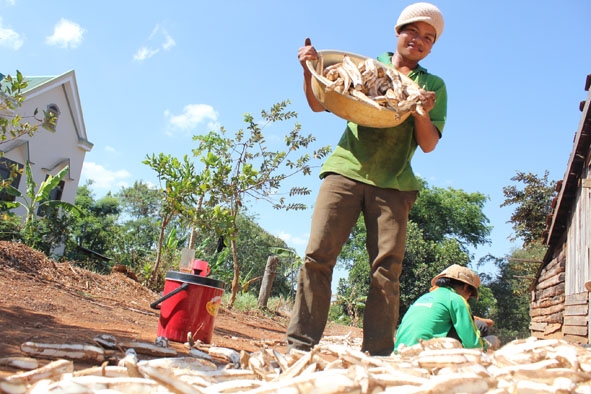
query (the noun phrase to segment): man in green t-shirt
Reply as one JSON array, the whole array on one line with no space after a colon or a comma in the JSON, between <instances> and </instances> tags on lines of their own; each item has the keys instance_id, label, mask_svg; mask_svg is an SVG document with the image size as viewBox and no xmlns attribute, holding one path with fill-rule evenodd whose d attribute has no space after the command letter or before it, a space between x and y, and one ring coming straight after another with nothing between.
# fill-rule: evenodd
<instances>
[{"instance_id":1,"label":"man in green t-shirt","mask_svg":"<svg viewBox=\"0 0 591 394\"><path fill-rule=\"evenodd\" d=\"M336 260L360 214L363 213L367 232L367 248L371 270L370 287L367 296L363 325L364 330L362 350L374 355L390 355L394 344L394 331L398 320L399 300L399 280L405 248L408 214L416 199L420 185L411 168L411 160L418 146L424 152L431 152L437 145L445 124L447 108L447 94L443 79L429 73L419 64L430 52L435 42L440 38L444 25L443 16L437 7L428 3L415 3L405 8L400 15L394 28L398 37L396 50L379 56L379 60L415 80L421 88L421 100L424 114L415 113L399 126L381 129L366 127L348 121L338 145L322 167L320 175L323 180L315 205L312 218L311 231L304 262L300 270L296 298L287 332L288 348L309 350L320 341L326 324L331 300L331 281ZM326 111L321 102L314 96L311 86L312 75L306 66L306 61L318 59L318 54L307 38L305 46L299 49L298 58L304 70L304 90L309 106L315 112Z\"/></svg>"},{"instance_id":2,"label":"man in green t-shirt","mask_svg":"<svg viewBox=\"0 0 591 394\"><path fill-rule=\"evenodd\" d=\"M427 340L440 337L452 337L459 340L464 348L478 348L486 350L486 342L482 339L471 312L470 307L467 301L472 297L478 297L478 289L480 285L480 278L468 268L454 264L436 276L431 283L433 287L431 291L421 296L413 303L404 316L396 334L395 352L401 345L408 346L416 345L421 340Z\"/></svg>"}]
</instances>

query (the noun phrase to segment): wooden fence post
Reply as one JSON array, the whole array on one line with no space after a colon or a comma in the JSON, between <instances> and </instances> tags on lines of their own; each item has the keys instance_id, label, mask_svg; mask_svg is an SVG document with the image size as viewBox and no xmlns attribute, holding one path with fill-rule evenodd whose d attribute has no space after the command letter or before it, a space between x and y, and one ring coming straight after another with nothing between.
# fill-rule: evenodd
<instances>
[{"instance_id":1,"label":"wooden fence post","mask_svg":"<svg viewBox=\"0 0 591 394\"><path fill-rule=\"evenodd\" d=\"M276 255L269 256L267 261L265 270L260 289L258 301L258 305L259 309L266 309L268 300L270 296L279 260Z\"/></svg>"}]
</instances>

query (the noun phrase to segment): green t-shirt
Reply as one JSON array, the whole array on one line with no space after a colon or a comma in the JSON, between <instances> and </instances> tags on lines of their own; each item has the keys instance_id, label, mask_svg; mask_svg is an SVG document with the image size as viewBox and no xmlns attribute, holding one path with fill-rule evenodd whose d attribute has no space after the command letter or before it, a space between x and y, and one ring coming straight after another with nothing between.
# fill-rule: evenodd
<instances>
[{"instance_id":1,"label":"green t-shirt","mask_svg":"<svg viewBox=\"0 0 591 394\"><path fill-rule=\"evenodd\" d=\"M408 346L418 344L420 339L426 340L434 338L447 337L450 330L454 327L461 341L464 348L485 348L471 313L470 307L466 300L452 289L445 287L441 287L419 297L415 303L406 312L396 333L395 352L401 344Z\"/></svg>"},{"instance_id":2,"label":"green t-shirt","mask_svg":"<svg viewBox=\"0 0 591 394\"><path fill-rule=\"evenodd\" d=\"M323 165L320 174L321 178L330 173L337 173L352 179L379 187L396 189L404 191L419 190L420 185L413 172L411 165L411 160L418 145L414 135L414 119L411 115L406 121L396 127L388 128L371 128L348 122L344 133L335 149ZM418 66L407 76L417 82L421 88L436 93L436 99L435 106L430 113L431 120L442 134L445 123L447 110L447 96L446 87L443 80L435 75L429 74L425 68ZM379 61L391 66L392 53L388 52L378 57Z\"/></svg>"}]
</instances>

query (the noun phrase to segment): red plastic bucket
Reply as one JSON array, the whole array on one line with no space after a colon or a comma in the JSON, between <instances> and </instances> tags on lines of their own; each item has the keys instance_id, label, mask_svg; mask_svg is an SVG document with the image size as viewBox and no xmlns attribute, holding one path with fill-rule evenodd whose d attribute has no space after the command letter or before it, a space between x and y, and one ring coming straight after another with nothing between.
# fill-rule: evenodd
<instances>
[{"instance_id":1,"label":"red plastic bucket","mask_svg":"<svg viewBox=\"0 0 591 394\"><path fill-rule=\"evenodd\" d=\"M187 335L190 331L194 340L199 340L207 344L211 343L217 313L222 300L224 284L222 281L200 276L173 271L169 271L166 276L163 297L151 304L152 309L160 309L160 314L157 335L176 342L187 342Z\"/></svg>"}]
</instances>

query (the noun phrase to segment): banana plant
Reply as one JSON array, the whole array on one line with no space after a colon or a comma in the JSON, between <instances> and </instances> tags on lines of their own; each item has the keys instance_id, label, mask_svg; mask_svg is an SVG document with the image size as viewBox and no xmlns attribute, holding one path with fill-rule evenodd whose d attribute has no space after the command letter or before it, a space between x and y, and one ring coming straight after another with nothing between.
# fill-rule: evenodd
<instances>
[{"instance_id":1,"label":"banana plant","mask_svg":"<svg viewBox=\"0 0 591 394\"><path fill-rule=\"evenodd\" d=\"M67 166L54 176L50 175L40 184L38 189L36 190L37 185L33 178L30 162L27 162L25 166L26 181L27 183L26 193L23 193L12 185L7 184L2 186L0 190L11 196L15 197L15 201L0 201L0 210L8 210L22 207L25 211L25 219L24 223L26 228L36 220L36 213L40 208L57 209L61 209L65 212L82 216L83 212L75 205L68 202L57 200L51 200L50 195L51 191L56 188L68 172L69 167Z\"/></svg>"}]
</instances>

